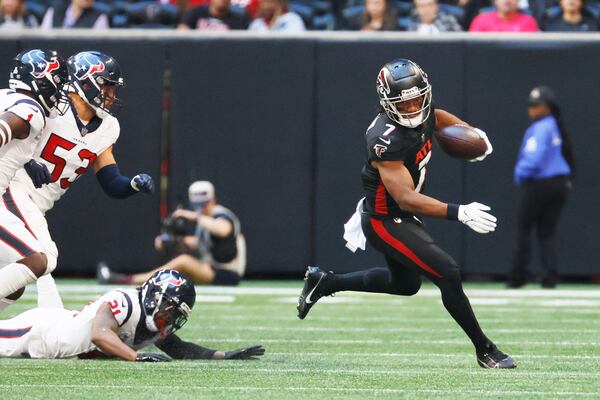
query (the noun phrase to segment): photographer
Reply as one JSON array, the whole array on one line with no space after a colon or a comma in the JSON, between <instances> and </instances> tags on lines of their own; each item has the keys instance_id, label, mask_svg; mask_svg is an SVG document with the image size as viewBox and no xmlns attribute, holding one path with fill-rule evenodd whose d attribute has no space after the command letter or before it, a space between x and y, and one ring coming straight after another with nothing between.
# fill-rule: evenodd
<instances>
[{"instance_id":1,"label":"photographer","mask_svg":"<svg viewBox=\"0 0 600 400\"><path fill-rule=\"evenodd\" d=\"M171 269L179 271L191 280L194 284L237 285L244 273L246 265L246 256L245 241L240 229L240 223L234 213L216 202L214 186L209 181L196 181L189 186L188 193L191 210L176 209L163 223L162 233L154 239L156 250L174 257L164 265L149 272L130 275L113 272L104 264L100 265L97 272L99 283L142 284L156 271L163 269Z\"/></svg>"}]
</instances>

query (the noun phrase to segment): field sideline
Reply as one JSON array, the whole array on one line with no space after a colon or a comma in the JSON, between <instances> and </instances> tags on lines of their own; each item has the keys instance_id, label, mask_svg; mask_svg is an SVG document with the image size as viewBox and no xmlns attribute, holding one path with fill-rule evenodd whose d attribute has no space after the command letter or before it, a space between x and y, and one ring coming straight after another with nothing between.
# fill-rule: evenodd
<instances>
[{"instance_id":1,"label":"field sideline","mask_svg":"<svg viewBox=\"0 0 600 400\"><path fill-rule=\"evenodd\" d=\"M484 330L503 350L513 356L518 364L517 370L483 370L477 366L470 342L445 311L434 286L427 284L417 296L409 298L346 292L316 305L304 322L296 319L295 304L302 282L251 281L238 288L198 287L198 299L191 319L181 332L183 338L209 347L227 350L253 344L264 344L268 353L259 361L207 361L152 364L89 360L34 360L0 359L0 399L292 399L441 398L445 399L486 398L537 399L595 399L600 397L600 290L595 286L561 285L559 290L542 290L532 285L523 290L507 291L498 284L467 284L466 288ZM111 288L83 280L58 280L67 308L79 309L91 299ZM8 318L36 305L35 289L29 290L20 301L3 313L2 318Z\"/></svg>"}]
</instances>

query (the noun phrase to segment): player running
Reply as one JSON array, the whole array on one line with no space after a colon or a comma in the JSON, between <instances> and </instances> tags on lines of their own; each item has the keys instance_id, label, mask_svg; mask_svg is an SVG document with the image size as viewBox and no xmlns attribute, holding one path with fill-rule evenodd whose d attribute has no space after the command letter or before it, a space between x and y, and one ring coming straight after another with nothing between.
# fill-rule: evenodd
<instances>
[{"instance_id":1,"label":"player running","mask_svg":"<svg viewBox=\"0 0 600 400\"><path fill-rule=\"evenodd\" d=\"M40 140L41 133L45 126L58 115L65 112L66 98L61 88L68 80L66 62L54 51L35 49L19 53L13 60L9 81L10 89L0 89L0 194L4 194L16 172L31 159ZM20 295L24 286L51 272L57 264L46 253L46 249L28 229L26 224L5 208L0 207L0 309ZM4 299L12 294L12 298Z\"/></svg>"},{"instance_id":2,"label":"player running","mask_svg":"<svg viewBox=\"0 0 600 400\"><path fill-rule=\"evenodd\" d=\"M153 344L175 359L251 359L264 355L264 348L258 345L227 352L213 350L180 340L175 334L188 320L196 299L194 285L175 270L163 270L155 274L140 287L133 289L112 290L86 306L80 311L71 311L60 308L36 308L25 312L9 320L0 321L0 357L63 358L84 358L116 357L129 361L158 362L171 360L161 353L140 353L136 351Z\"/></svg>"},{"instance_id":3,"label":"player running","mask_svg":"<svg viewBox=\"0 0 600 400\"><path fill-rule=\"evenodd\" d=\"M364 249L364 234L371 245L385 256L388 268L378 268L339 275L308 266L304 287L298 302L298 317L304 319L311 308L321 297L348 290L411 296L419 291L423 275L440 288L443 305L474 343L478 364L485 368L512 368L516 366L511 357L503 353L483 333L463 290L459 267L451 257L436 245L423 226L420 216L426 216L458 220L482 235L495 230L497 219L487 212L491 208L477 203L462 205L444 203L421 193L425 177L426 167L431 156L433 132L451 125L466 123L450 113L433 107L431 89L427 76L416 63L405 59L397 59L384 65L377 78L377 91L382 108L366 133L367 161L362 171L363 187L367 198L360 201L357 212L350 221L345 237L354 239L348 244ZM477 160L484 158L493 150L484 132L477 130L488 145L488 151Z\"/></svg>"},{"instance_id":4,"label":"player running","mask_svg":"<svg viewBox=\"0 0 600 400\"><path fill-rule=\"evenodd\" d=\"M69 106L64 115L48 122L42 134L32 160L17 172L3 198L4 207L21 219L29 231L42 245L49 264L55 266L57 262L58 250L49 233L45 214L83 173L92 167L103 190L113 198L126 198L138 192L151 193L155 187L152 178L146 174L136 175L133 179L121 174L111 148L119 137L120 127L117 116L123 104L118 95L120 89L125 84L120 67L114 57L95 51L84 51L71 56L66 63L71 80L68 89ZM40 292L54 290L54 282L49 274L36 281ZM0 299L11 293L0 278ZM0 311L19 297L14 295L12 300L6 299L0 301Z\"/></svg>"}]
</instances>

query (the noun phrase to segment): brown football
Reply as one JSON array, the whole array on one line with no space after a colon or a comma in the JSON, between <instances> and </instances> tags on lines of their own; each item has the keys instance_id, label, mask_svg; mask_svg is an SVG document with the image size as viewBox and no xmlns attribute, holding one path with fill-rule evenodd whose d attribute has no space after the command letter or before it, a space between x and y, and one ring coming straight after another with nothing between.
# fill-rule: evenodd
<instances>
[{"instance_id":1,"label":"brown football","mask_svg":"<svg viewBox=\"0 0 600 400\"><path fill-rule=\"evenodd\" d=\"M471 160L483 155L487 151L487 146L485 142L474 129L474 128L462 125L452 125L435 132L435 134L437 141L444 151L444 152L453 157L466 160Z\"/></svg>"}]
</instances>

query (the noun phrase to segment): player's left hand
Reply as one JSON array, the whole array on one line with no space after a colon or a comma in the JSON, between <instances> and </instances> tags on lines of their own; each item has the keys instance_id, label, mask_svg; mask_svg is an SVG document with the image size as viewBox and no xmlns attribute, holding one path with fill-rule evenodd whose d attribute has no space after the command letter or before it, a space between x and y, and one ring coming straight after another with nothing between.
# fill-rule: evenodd
<instances>
[{"instance_id":1,"label":"player's left hand","mask_svg":"<svg viewBox=\"0 0 600 400\"><path fill-rule=\"evenodd\" d=\"M474 128L474 130L485 142L487 146L486 152L481 156L468 161L471 161L469 162L483 161L487 156L493 152L493 148L485 132L478 128Z\"/></svg>"},{"instance_id":2,"label":"player's left hand","mask_svg":"<svg viewBox=\"0 0 600 400\"><path fill-rule=\"evenodd\" d=\"M32 159L23 166L25 170L31 179L33 183L35 188L41 188L42 185L50 183L51 175L46 165L42 163L36 161Z\"/></svg>"},{"instance_id":3,"label":"player's left hand","mask_svg":"<svg viewBox=\"0 0 600 400\"><path fill-rule=\"evenodd\" d=\"M258 357L264 355L265 349L260 345L254 345L256 346L251 346L227 352L226 351L224 359L229 360L245 360L252 359L250 360L258 359Z\"/></svg>"},{"instance_id":4,"label":"player's left hand","mask_svg":"<svg viewBox=\"0 0 600 400\"><path fill-rule=\"evenodd\" d=\"M145 193L154 193L154 184L153 180L151 176L147 174L137 174L131 181L131 185L134 190Z\"/></svg>"}]
</instances>

